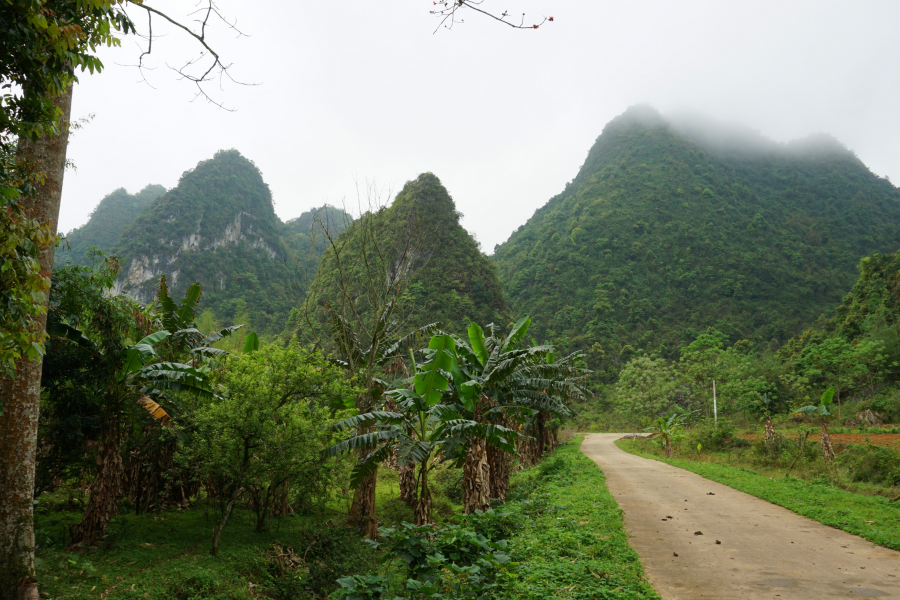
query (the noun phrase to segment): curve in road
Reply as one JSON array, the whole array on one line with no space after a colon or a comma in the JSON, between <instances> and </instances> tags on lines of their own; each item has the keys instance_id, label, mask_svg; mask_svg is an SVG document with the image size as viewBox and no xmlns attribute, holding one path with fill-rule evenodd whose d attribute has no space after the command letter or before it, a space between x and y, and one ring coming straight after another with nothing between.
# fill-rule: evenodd
<instances>
[{"instance_id":1,"label":"curve in road","mask_svg":"<svg viewBox=\"0 0 900 600\"><path fill-rule=\"evenodd\" d=\"M869 598L900 599L900 552L877 546L864 539L824 525L757 498L667 464L626 453L613 443L623 434L589 434L580 449L603 470L610 491L622 509L631 544L638 554L657 592L666 600L719 600Z\"/></svg>"}]
</instances>

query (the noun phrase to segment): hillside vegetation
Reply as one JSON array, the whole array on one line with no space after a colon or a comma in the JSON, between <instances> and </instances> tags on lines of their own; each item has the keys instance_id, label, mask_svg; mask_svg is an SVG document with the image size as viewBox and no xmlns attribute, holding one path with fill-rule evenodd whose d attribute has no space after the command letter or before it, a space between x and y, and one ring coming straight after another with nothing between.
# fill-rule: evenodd
<instances>
[{"instance_id":1,"label":"hillside vegetation","mask_svg":"<svg viewBox=\"0 0 900 600\"><path fill-rule=\"evenodd\" d=\"M593 366L600 361L609 381L638 348L670 357L712 325L729 341L784 342L837 303L852 283L858 261L870 253L895 251L900 244L900 204L896 187L873 174L853 154L831 138L820 136L782 146L752 133L695 123L673 124L648 107L633 107L605 127L575 179L497 249L494 258L512 310L533 315L541 334L558 341L562 346L592 350Z\"/></svg>"},{"instance_id":2,"label":"hillside vegetation","mask_svg":"<svg viewBox=\"0 0 900 600\"><path fill-rule=\"evenodd\" d=\"M152 301L160 275L166 275L174 294L180 296L194 282L200 283L204 292L204 306L212 309L219 319L230 321L248 315L253 326L260 329L280 331L292 303L290 270L288 266L289 253L279 233L282 225L273 208L271 194L256 166L235 150L218 151L213 158L202 162L182 176L177 186L149 206L124 233L114 252L121 257L123 267L118 289L143 302Z\"/></svg>"},{"instance_id":3,"label":"hillside vegetation","mask_svg":"<svg viewBox=\"0 0 900 600\"><path fill-rule=\"evenodd\" d=\"M461 333L470 322L504 325L510 320L494 264L481 252L477 242L459 223L460 216L450 195L435 174L425 173L406 183L389 207L374 208L376 219L358 219L337 240L338 246L325 250L309 298L317 303L327 300L333 303L339 294L341 272L336 259L336 249L345 256L359 256L363 245L369 243L370 253L376 244L386 263L400 260L404 252L415 253L407 265L414 273L402 298L401 314L410 328L419 327L433 322L442 322L446 331ZM347 282L357 282L366 278L363 261L342 264ZM360 310L365 311L366 298L358 298ZM412 248L408 241L413 238L417 241Z\"/></svg>"},{"instance_id":4,"label":"hillside vegetation","mask_svg":"<svg viewBox=\"0 0 900 600\"><path fill-rule=\"evenodd\" d=\"M141 212L155 200L167 192L162 185L149 185L136 194L130 194L123 188L119 188L103 198L91 214L87 223L65 235L65 241L57 252L55 259L57 265L91 265L91 259L88 253L91 246L109 252L115 247L126 228L131 225Z\"/></svg>"}]
</instances>

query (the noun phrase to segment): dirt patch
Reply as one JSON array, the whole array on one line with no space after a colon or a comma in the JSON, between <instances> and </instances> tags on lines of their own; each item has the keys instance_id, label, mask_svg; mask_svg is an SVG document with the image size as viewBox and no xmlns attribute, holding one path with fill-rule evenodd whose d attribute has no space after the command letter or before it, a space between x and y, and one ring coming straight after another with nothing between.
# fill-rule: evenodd
<instances>
[{"instance_id":1,"label":"dirt patch","mask_svg":"<svg viewBox=\"0 0 900 600\"><path fill-rule=\"evenodd\" d=\"M831 439L833 444L840 444L844 445L853 444L865 445L868 441L873 445L889 447L900 449L900 434L877 434L867 433L865 434L830 434ZM754 440L762 437L762 434L739 434L738 437L750 440ZM821 434L810 434L809 439L813 441L820 441ZM796 438L798 434L788 434L788 437Z\"/></svg>"}]
</instances>

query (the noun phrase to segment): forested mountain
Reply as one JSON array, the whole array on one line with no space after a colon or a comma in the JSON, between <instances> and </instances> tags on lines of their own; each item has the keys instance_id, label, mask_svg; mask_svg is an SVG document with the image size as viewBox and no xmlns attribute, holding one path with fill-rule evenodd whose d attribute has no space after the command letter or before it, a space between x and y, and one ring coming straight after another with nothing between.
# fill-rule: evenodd
<instances>
[{"instance_id":1,"label":"forested mountain","mask_svg":"<svg viewBox=\"0 0 900 600\"><path fill-rule=\"evenodd\" d=\"M289 252L280 235L282 224L274 212L270 190L255 165L235 150L224 150L182 175L178 185L149 206L125 232L114 251L122 259L122 273L118 282L118 289L144 302L152 301L161 275L165 274L174 295L180 295L195 281L203 287L203 307L212 309L221 321L230 322L248 316L252 326L261 330L280 331L295 299L291 292L293 277L289 264Z\"/></svg>"},{"instance_id":2,"label":"forested mountain","mask_svg":"<svg viewBox=\"0 0 900 600\"><path fill-rule=\"evenodd\" d=\"M711 325L735 340L744 338L755 342L784 341L838 303L855 278L857 262L868 254L896 251L900 244L900 196L892 183L871 173L854 154L826 135L780 145L752 132L696 121L671 122L649 107L633 107L607 125L575 178L497 249L494 256L508 301L516 312L532 315L538 334L555 340L564 347L588 349L614 367L636 347L670 356Z\"/></svg>"},{"instance_id":3,"label":"forested mountain","mask_svg":"<svg viewBox=\"0 0 900 600\"><path fill-rule=\"evenodd\" d=\"M61 245L55 256L55 265L65 265L69 264L88 265L91 261L88 255L89 247L94 246L109 253L115 247L124 231L151 202L166 193L165 187L158 185L149 185L136 194L130 194L123 188L119 188L103 198L91 214L87 223L65 235L66 243Z\"/></svg>"},{"instance_id":4,"label":"forested mountain","mask_svg":"<svg viewBox=\"0 0 900 600\"><path fill-rule=\"evenodd\" d=\"M301 263L314 262L316 266L328 243L327 237L322 230L323 225L328 228L331 235L335 237L344 231L353 221L353 217L340 208L327 205L312 209L293 219L290 219L283 224L280 231L282 238L295 260Z\"/></svg>"},{"instance_id":5,"label":"forested mountain","mask_svg":"<svg viewBox=\"0 0 900 600\"><path fill-rule=\"evenodd\" d=\"M366 246L371 254L384 254L390 278L398 276L393 270L403 263L400 253L412 251L415 255L410 264L411 279L409 287L402 299L404 306L400 311L409 329L440 320L448 331L462 332L471 320L482 324L495 323L504 327L509 316L495 268L487 256L482 253L477 242L460 224L460 216L450 195L435 175L425 172L406 184L389 207L373 209L380 215L377 220L363 218L354 222L338 239L346 261L348 256L361 256L361 247ZM316 303L324 299L334 303L337 293L338 268L334 253L330 248L323 255L313 287ZM345 262L344 268L353 271L345 276L347 280L357 282L365 279L361 261ZM422 241L411 246L406 242L414 238ZM381 250L372 251L376 242Z\"/></svg>"}]
</instances>

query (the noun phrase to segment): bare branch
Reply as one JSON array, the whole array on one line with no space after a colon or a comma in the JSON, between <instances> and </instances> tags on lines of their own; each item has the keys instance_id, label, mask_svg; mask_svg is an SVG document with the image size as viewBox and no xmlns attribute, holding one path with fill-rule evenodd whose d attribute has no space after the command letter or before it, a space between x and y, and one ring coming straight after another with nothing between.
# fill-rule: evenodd
<instances>
[{"instance_id":1,"label":"bare branch","mask_svg":"<svg viewBox=\"0 0 900 600\"><path fill-rule=\"evenodd\" d=\"M442 6L429 12L441 19L435 33L442 27L452 29L454 24L464 22L464 20L458 17L458 11L462 8L468 8L509 26L515 29L537 29L546 22L554 22L554 17L545 17L540 22L530 25L525 25L525 13L522 13L522 17L520 23L516 24L507 20L510 15L505 11L499 15L494 14L479 7L485 0L444 0L436 2L436 6Z\"/></svg>"}]
</instances>

